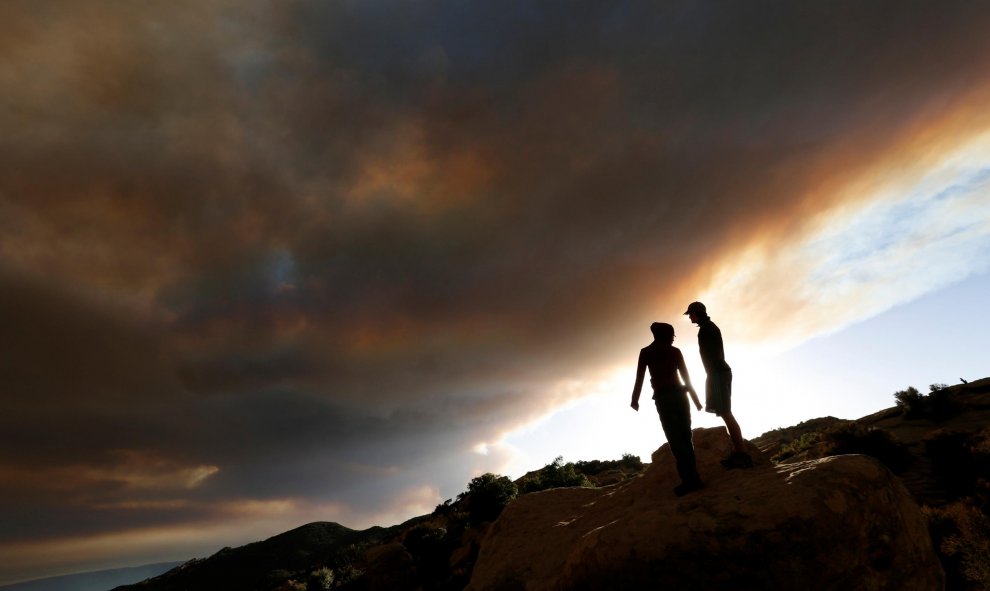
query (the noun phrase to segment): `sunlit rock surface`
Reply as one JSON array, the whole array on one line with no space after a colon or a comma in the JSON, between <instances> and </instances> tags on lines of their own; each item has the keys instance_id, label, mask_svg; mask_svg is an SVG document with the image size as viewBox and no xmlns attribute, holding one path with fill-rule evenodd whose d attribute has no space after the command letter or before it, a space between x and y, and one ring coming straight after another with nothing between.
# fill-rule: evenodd
<instances>
[{"instance_id":1,"label":"sunlit rock surface","mask_svg":"<svg viewBox=\"0 0 990 591\"><path fill-rule=\"evenodd\" d=\"M724 428L694 430L699 469L707 487L681 498L671 491L679 481L667 444L653 454L653 462L641 477L601 489L557 489L521 496L508 507L485 537L468 589L477 591L519 589L774 589L943 590L945 581L919 508L899 480L873 458L856 455L838 456L775 467L752 446L756 467L746 470L726 470L718 463L732 448Z\"/></svg>"}]
</instances>

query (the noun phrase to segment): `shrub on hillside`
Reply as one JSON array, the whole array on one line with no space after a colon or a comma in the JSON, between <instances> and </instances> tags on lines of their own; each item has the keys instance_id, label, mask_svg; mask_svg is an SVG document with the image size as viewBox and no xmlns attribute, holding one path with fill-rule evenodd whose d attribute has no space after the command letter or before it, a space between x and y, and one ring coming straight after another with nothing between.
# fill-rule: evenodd
<instances>
[{"instance_id":1,"label":"shrub on hillside","mask_svg":"<svg viewBox=\"0 0 990 591\"><path fill-rule=\"evenodd\" d=\"M345 590L355 588L351 586L356 584L358 589L362 588L362 578L366 575L365 571L359 568L353 563L337 567L334 571L334 589L338 589Z\"/></svg>"},{"instance_id":2,"label":"shrub on hillside","mask_svg":"<svg viewBox=\"0 0 990 591\"><path fill-rule=\"evenodd\" d=\"M922 507L923 512L928 519L929 529L934 544L947 576L947 588L967 588L964 582L975 584L984 589L990 589L990 518L980 510L961 502L957 502L942 508Z\"/></svg>"},{"instance_id":3,"label":"shrub on hillside","mask_svg":"<svg viewBox=\"0 0 990 591\"><path fill-rule=\"evenodd\" d=\"M554 488L580 486L591 486L590 482L585 475L577 471L573 463L564 464L562 456L558 456L555 460L534 474L524 479L521 484L521 493L529 493Z\"/></svg>"},{"instance_id":4,"label":"shrub on hillside","mask_svg":"<svg viewBox=\"0 0 990 591\"><path fill-rule=\"evenodd\" d=\"M335 578L333 570L326 567L322 567L311 572L307 580L306 591L330 591L334 586Z\"/></svg>"},{"instance_id":5,"label":"shrub on hillside","mask_svg":"<svg viewBox=\"0 0 990 591\"><path fill-rule=\"evenodd\" d=\"M406 533L403 544L412 557L418 572L427 582L432 583L438 582L446 576L450 555L454 545L448 534L447 529L442 527L419 526Z\"/></svg>"},{"instance_id":6,"label":"shrub on hillside","mask_svg":"<svg viewBox=\"0 0 990 591\"><path fill-rule=\"evenodd\" d=\"M489 472L471 480L466 493L462 493L462 498L466 500L470 520L474 523L494 520L502 511L518 494L517 486L506 476L500 476Z\"/></svg>"},{"instance_id":7,"label":"shrub on hillside","mask_svg":"<svg viewBox=\"0 0 990 591\"><path fill-rule=\"evenodd\" d=\"M645 467L640 457L634 454L626 453L618 460L602 460L580 461L574 463L574 467L576 471L586 476L596 476L605 472L615 470L619 470L625 473L632 473L641 472Z\"/></svg>"},{"instance_id":8,"label":"shrub on hillside","mask_svg":"<svg viewBox=\"0 0 990 591\"><path fill-rule=\"evenodd\" d=\"M929 385L929 395L922 395L917 389L910 387L905 390L895 392L894 396L898 407L902 409L904 417L908 419L926 417L932 420L943 420L954 414L955 408L952 391L948 385L939 383Z\"/></svg>"},{"instance_id":9,"label":"shrub on hillside","mask_svg":"<svg viewBox=\"0 0 990 591\"><path fill-rule=\"evenodd\" d=\"M799 438L788 443L783 444L777 454L772 457L771 461L778 463L811 448L819 442L821 438L821 434L816 431L806 433L802 434Z\"/></svg>"},{"instance_id":10,"label":"shrub on hillside","mask_svg":"<svg viewBox=\"0 0 990 591\"><path fill-rule=\"evenodd\" d=\"M442 527L419 526L405 533L403 544L411 553L418 554L422 554L429 553L433 549L443 544L447 537L447 529Z\"/></svg>"},{"instance_id":11,"label":"shrub on hillside","mask_svg":"<svg viewBox=\"0 0 990 591\"><path fill-rule=\"evenodd\" d=\"M914 418L924 415L924 397L915 387L908 387L907 389L895 392L894 395L896 403L903 411L905 418Z\"/></svg>"},{"instance_id":12,"label":"shrub on hillside","mask_svg":"<svg viewBox=\"0 0 990 591\"><path fill-rule=\"evenodd\" d=\"M454 505L452 499L446 499L445 501L437 505L433 511L432 515L437 516L446 516L451 514L454 510Z\"/></svg>"},{"instance_id":13,"label":"shrub on hillside","mask_svg":"<svg viewBox=\"0 0 990 591\"><path fill-rule=\"evenodd\" d=\"M933 474L952 496L959 498L974 493L977 478L977 465L973 450L973 443L970 435L952 430L939 429L927 435L924 439L925 452L931 460Z\"/></svg>"},{"instance_id":14,"label":"shrub on hillside","mask_svg":"<svg viewBox=\"0 0 990 591\"><path fill-rule=\"evenodd\" d=\"M822 432L822 439L826 442L825 455L855 454L870 455L880 461L895 473L899 473L906 469L912 460L910 454L906 449L890 432L872 427L867 427L856 422L852 421L833 425Z\"/></svg>"},{"instance_id":15,"label":"shrub on hillside","mask_svg":"<svg viewBox=\"0 0 990 591\"><path fill-rule=\"evenodd\" d=\"M634 454L624 453L619 461L620 466L623 468L634 471L642 471L644 468L644 464L639 456Z\"/></svg>"}]
</instances>

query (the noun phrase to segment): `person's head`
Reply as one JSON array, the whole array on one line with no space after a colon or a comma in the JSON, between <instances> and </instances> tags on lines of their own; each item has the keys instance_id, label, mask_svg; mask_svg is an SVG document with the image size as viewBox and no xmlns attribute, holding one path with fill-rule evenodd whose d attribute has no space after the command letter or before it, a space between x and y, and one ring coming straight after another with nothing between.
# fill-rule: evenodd
<instances>
[{"instance_id":1,"label":"person's head","mask_svg":"<svg viewBox=\"0 0 990 591\"><path fill-rule=\"evenodd\" d=\"M656 341L663 343L672 343L675 335L673 326L666 323L654 322L656 323L651 324L650 329Z\"/></svg>"},{"instance_id":2,"label":"person's head","mask_svg":"<svg viewBox=\"0 0 990 591\"><path fill-rule=\"evenodd\" d=\"M699 301L695 301L690 304L684 314L689 316L691 322L697 324L702 319L708 317L705 305Z\"/></svg>"}]
</instances>

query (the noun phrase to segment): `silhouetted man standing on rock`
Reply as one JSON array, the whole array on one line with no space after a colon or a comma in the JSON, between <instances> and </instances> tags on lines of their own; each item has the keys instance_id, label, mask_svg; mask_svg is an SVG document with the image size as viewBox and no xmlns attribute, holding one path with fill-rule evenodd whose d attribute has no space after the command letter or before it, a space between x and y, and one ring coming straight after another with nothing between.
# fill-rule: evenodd
<instances>
[{"instance_id":1,"label":"silhouetted man standing on rock","mask_svg":"<svg viewBox=\"0 0 990 591\"><path fill-rule=\"evenodd\" d=\"M740 428L731 411L731 388L732 376L731 369L725 360L722 336L720 330L709 317L704 304L696 301L690 304L686 312L692 322L699 326L698 339L701 358L706 371L706 399L705 410L723 418L734 446L734 453L720 462L727 468L752 468L752 460L746 451Z\"/></svg>"},{"instance_id":2,"label":"silhouetted man standing on rock","mask_svg":"<svg viewBox=\"0 0 990 591\"><path fill-rule=\"evenodd\" d=\"M639 411L639 402L645 371L649 368L656 406L664 433L676 462L678 473L683 482L673 490L679 497L704 486L696 469L696 458L692 438L690 410L685 392L690 394L697 408L702 409L692 385L680 350L672 346L675 331L670 324L653 323L650 328L655 341L640 351L631 405L634 410Z\"/></svg>"}]
</instances>

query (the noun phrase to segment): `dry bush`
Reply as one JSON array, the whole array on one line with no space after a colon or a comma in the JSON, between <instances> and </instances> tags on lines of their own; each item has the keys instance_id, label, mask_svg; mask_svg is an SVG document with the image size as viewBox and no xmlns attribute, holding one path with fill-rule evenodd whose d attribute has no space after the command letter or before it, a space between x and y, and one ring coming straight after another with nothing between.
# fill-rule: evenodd
<instances>
[{"instance_id":1,"label":"dry bush","mask_svg":"<svg viewBox=\"0 0 990 591\"><path fill-rule=\"evenodd\" d=\"M879 460L895 474L903 472L911 462L911 456L904 445L891 433L885 430L872 427L868 427L853 421L834 425L822 431L822 439L826 442L824 455L856 454L869 455Z\"/></svg>"},{"instance_id":2,"label":"dry bush","mask_svg":"<svg viewBox=\"0 0 990 591\"><path fill-rule=\"evenodd\" d=\"M923 507L923 512L928 519L930 533L946 573L949 588L970 589L990 589L990 518L979 509L962 502L957 502L941 508Z\"/></svg>"},{"instance_id":3,"label":"dry bush","mask_svg":"<svg viewBox=\"0 0 990 591\"><path fill-rule=\"evenodd\" d=\"M772 457L771 461L778 463L794 456L817 445L821 439L821 435L817 430L803 434L797 439L781 445L779 452Z\"/></svg>"}]
</instances>

